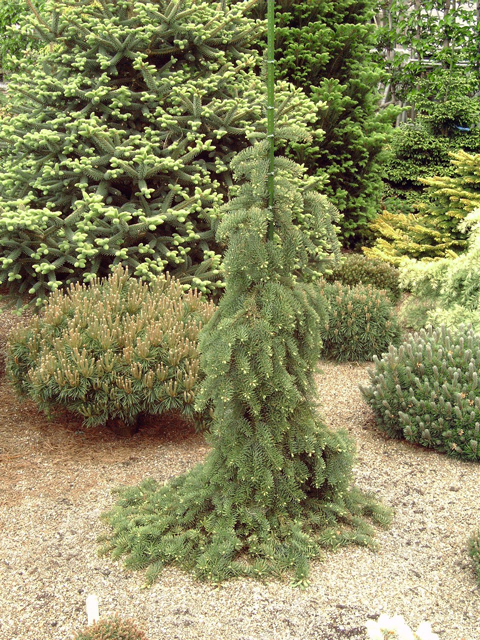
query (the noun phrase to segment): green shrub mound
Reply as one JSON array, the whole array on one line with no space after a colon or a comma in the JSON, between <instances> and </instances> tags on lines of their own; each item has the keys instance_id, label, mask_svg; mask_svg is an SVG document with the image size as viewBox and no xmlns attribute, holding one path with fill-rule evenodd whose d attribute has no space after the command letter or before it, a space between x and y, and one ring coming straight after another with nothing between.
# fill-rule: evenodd
<instances>
[{"instance_id":1,"label":"green shrub mound","mask_svg":"<svg viewBox=\"0 0 480 640\"><path fill-rule=\"evenodd\" d=\"M480 588L480 528L469 540L468 550L471 558L473 562L475 571L476 572L478 585Z\"/></svg>"},{"instance_id":2,"label":"green shrub mound","mask_svg":"<svg viewBox=\"0 0 480 640\"><path fill-rule=\"evenodd\" d=\"M401 335L399 326L392 303L383 292L370 285L360 285L353 287L336 282L332 284L323 284L324 292L330 307L330 313L323 337L323 346L322 357L337 361L362 361L371 360L374 355L382 353L387 350L390 344L398 344Z\"/></svg>"},{"instance_id":3,"label":"green shrub mound","mask_svg":"<svg viewBox=\"0 0 480 640\"><path fill-rule=\"evenodd\" d=\"M222 283L221 261L222 247L215 239L218 206L226 200L231 178L229 163L233 154L246 147L257 126L263 130L265 89L258 73L262 60L253 47L263 27L244 15L249 3L213 3L202 0L99 0L48 2L41 23L32 17L37 35L45 46L35 65L22 66L9 85L9 119L0 124L0 283L7 285L13 294L29 293L40 299L64 284L108 275L110 267L121 262L133 275L147 279L167 270L190 287L216 292ZM301 92L282 83L278 85L278 114L288 98L290 111L278 117L308 123L316 118L316 106Z\"/></svg>"},{"instance_id":4,"label":"green shrub mound","mask_svg":"<svg viewBox=\"0 0 480 640\"><path fill-rule=\"evenodd\" d=\"M123 620L118 617L114 617L103 620L100 620L96 623L88 627L75 636L74 640L147 640L146 635L134 625L130 619Z\"/></svg>"},{"instance_id":5,"label":"green shrub mound","mask_svg":"<svg viewBox=\"0 0 480 640\"><path fill-rule=\"evenodd\" d=\"M478 380L480 365L480 338L470 327L461 326L455 330L450 330L443 325L437 329L430 327L412 335L398 348L391 346L388 352L380 359L375 358L375 367L369 371L370 385L361 387L364 397L375 413L377 427L392 437L401 438L467 460L480 460L480 396Z\"/></svg>"},{"instance_id":6,"label":"green shrub mound","mask_svg":"<svg viewBox=\"0 0 480 640\"><path fill-rule=\"evenodd\" d=\"M66 292L58 291L51 295L42 313L34 318L29 326L18 330L11 335L6 368L18 392L30 396L44 410L63 407L82 416L86 427L101 425L111 421L128 426L135 424L140 413L159 414L176 410L189 419L202 420L194 410L194 392L199 374L198 334L202 325L213 314L213 304L205 302L197 292L184 293L180 284L172 278L160 276L148 283L130 277L122 267L118 267L108 279L96 280L88 285L71 285Z\"/></svg>"},{"instance_id":7,"label":"green shrub mound","mask_svg":"<svg viewBox=\"0 0 480 640\"><path fill-rule=\"evenodd\" d=\"M342 261L334 266L331 274L325 277L329 281L338 281L345 285L353 286L361 284L366 285L371 285L380 290L385 290L390 299L395 303L399 300L401 293L399 282L399 271L394 267L380 260L374 259L369 259L364 256L352 253L343 257Z\"/></svg>"}]
</instances>

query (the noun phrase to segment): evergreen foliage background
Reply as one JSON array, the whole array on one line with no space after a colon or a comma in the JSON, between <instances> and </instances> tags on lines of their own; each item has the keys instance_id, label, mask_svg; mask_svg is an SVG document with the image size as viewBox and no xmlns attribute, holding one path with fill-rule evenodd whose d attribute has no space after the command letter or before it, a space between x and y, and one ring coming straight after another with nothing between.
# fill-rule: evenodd
<instances>
[{"instance_id":1,"label":"evergreen foliage background","mask_svg":"<svg viewBox=\"0 0 480 640\"><path fill-rule=\"evenodd\" d=\"M422 202L417 204L418 213L391 213L386 211L378 217L372 225L377 237L373 247L363 249L368 257L382 259L393 264L399 265L405 257L420 259L443 258L454 252L465 251L467 244L467 237L461 225L466 216L480 206L480 154L472 154L460 151L450 155L450 176L437 176L420 180L425 186L426 196Z\"/></svg>"},{"instance_id":2,"label":"evergreen foliage background","mask_svg":"<svg viewBox=\"0 0 480 640\"><path fill-rule=\"evenodd\" d=\"M478 81L473 74L445 69L438 69L417 81L415 96L416 119L402 125L395 129L391 143L387 148L384 166L385 191L382 201L384 207L391 213L410 213L416 211L416 203L425 201L425 195L422 179L435 176L452 176L451 153L464 150L470 153L478 153L480 149L480 134L477 126L480 116L480 102L477 95Z\"/></svg>"},{"instance_id":3,"label":"evergreen foliage background","mask_svg":"<svg viewBox=\"0 0 480 640\"><path fill-rule=\"evenodd\" d=\"M15 68L14 57L24 58L27 55L38 48L38 41L34 40L29 34L33 34L33 28L25 28L26 17L31 14L31 10L26 1L27 0L3 0L0 4L0 70L4 75ZM44 8L46 0L32 0L32 4L36 9L41 11Z\"/></svg>"},{"instance_id":4,"label":"evergreen foliage background","mask_svg":"<svg viewBox=\"0 0 480 640\"><path fill-rule=\"evenodd\" d=\"M313 0L298 2L294 0L278 0L276 19L276 70L279 76L304 89L314 102L321 107L314 125L324 132L323 138L311 143L291 144L292 157L306 166L310 172L324 180L323 192L329 197L343 215L340 225L343 242L351 246L362 243L371 238L367 223L376 216L382 190L381 171L382 151L390 135L394 109L378 110L379 97L377 87L383 72L371 53L375 42L375 29L372 20L377 4L376 0L339 0L333 1ZM261 15L266 2L260 2L256 12Z\"/></svg>"},{"instance_id":5,"label":"evergreen foliage background","mask_svg":"<svg viewBox=\"0 0 480 640\"><path fill-rule=\"evenodd\" d=\"M34 67L24 66L10 84L11 105L0 127L0 278L14 292L29 293L40 299L66 282L85 281L107 274L119 262L137 276L148 279L168 269L186 285L212 292L222 285L221 266L222 249L215 240L218 207L224 202L231 177L228 164L234 153L246 146L256 127L264 128L265 87L258 75L260 57L253 47L263 26L244 15L250 8L247 2L228 6L197 0L141 0L137 2L102 0L98 2L61 0L49 4L40 24L32 17L35 31L48 46ZM285 120L315 121L316 106L300 91L292 91L284 84L277 87L278 103L289 99L290 112L279 117Z\"/></svg>"}]
</instances>

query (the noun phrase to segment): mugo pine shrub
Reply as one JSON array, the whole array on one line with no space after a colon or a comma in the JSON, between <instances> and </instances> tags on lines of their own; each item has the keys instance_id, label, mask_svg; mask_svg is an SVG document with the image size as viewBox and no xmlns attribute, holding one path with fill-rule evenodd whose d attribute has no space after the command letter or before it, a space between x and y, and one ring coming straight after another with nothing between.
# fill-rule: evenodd
<instances>
[{"instance_id":1,"label":"mugo pine shrub","mask_svg":"<svg viewBox=\"0 0 480 640\"><path fill-rule=\"evenodd\" d=\"M98 2L61 0L49 3L42 23L35 22L36 32L48 45L33 69L27 67L10 82L12 117L0 127L0 283L7 283L12 293L28 292L40 299L66 282L87 282L96 275L105 276L117 262L128 267L131 274L147 279L165 270L180 278L184 285L212 291L220 279L221 247L215 240L216 212L218 205L224 202L231 176L228 166L232 155L249 144L248 139L258 124L263 129L265 87L257 73L262 58L251 47L262 26L245 16L248 3L214 3L203 0L102 0ZM315 120L316 106L299 90L289 90L284 82L278 93L279 106L289 96L291 112L284 119Z\"/></svg>"},{"instance_id":2,"label":"mugo pine shrub","mask_svg":"<svg viewBox=\"0 0 480 640\"><path fill-rule=\"evenodd\" d=\"M465 460L480 460L480 398L479 381L480 359L480 337L469 328L461 327L454 331L442 326L436 330L430 327L412 335L398 349L392 345L389 350L381 359L375 358L374 368L369 371L371 385L361 387L364 397L375 413L377 427L392 437L403 438Z\"/></svg>"},{"instance_id":3,"label":"mugo pine shrub","mask_svg":"<svg viewBox=\"0 0 480 640\"><path fill-rule=\"evenodd\" d=\"M10 340L7 369L17 391L30 397L44 409L63 407L82 416L87 427L105 424L109 421L128 427L135 424L140 413L159 414L170 411L178 411L188 419L196 419L200 425L201 418L193 409L195 388L199 373L198 335L201 327L213 313L213 304L202 300L200 295L192 291L184 293L180 284L169 277L159 276L148 283L130 277L121 266L107 279L94 281L88 285L72 285L65 291L53 292L41 314L35 317L30 325L15 332Z\"/></svg>"},{"instance_id":4,"label":"mugo pine shrub","mask_svg":"<svg viewBox=\"0 0 480 640\"><path fill-rule=\"evenodd\" d=\"M399 272L395 267L377 259L370 259L358 254L350 253L342 257L341 261L334 264L331 274L325 276L328 281L338 281L345 285L355 286L360 284L367 285L371 285L380 290L385 290L390 299L395 303L399 300L401 293L399 281Z\"/></svg>"},{"instance_id":5,"label":"mugo pine shrub","mask_svg":"<svg viewBox=\"0 0 480 640\"><path fill-rule=\"evenodd\" d=\"M330 307L328 322L324 331L322 357L338 361L365 361L387 350L390 344L398 344L400 340L400 329L392 303L383 292L370 285L360 285L353 287L336 282L332 284L322 284L323 290Z\"/></svg>"},{"instance_id":6,"label":"mugo pine shrub","mask_svg":"<svg viewBox=\"0 0 480 640\"><path fill-rule=\"evenodd\" d=\"M103 619L85 629L75 636L74 640L147 640L146 635L129 620L123 620L118 617Z\"/></svg>"}]
</instances>

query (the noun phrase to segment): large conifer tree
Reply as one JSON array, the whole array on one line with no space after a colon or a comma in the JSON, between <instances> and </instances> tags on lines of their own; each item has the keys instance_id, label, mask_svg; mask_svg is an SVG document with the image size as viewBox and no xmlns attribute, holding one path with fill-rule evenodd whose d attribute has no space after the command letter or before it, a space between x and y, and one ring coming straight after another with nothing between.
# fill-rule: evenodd
<instances>
[{"instance_id":1,"label":"large conifer tree","mask_svg":"<svg viewBox=\"0 0 480 640\"><path fill-rule=\"evenodd\" d=\"M167 562L193 570L198 577L217 581L236 576L261 576L293 570L297 584L307 580L309 559L318 556L322 546L335 547L349 542L372 544L372 530L364 518L368 514L384 524L389 516L373 499L350 487L353 446L346 433L330 432L315 411L313 373L321 348L320 329L325 320L325 304L314 284L303 283L296 275L307 264L311 251L309 238L293 221L301 214L309 218L314 226L325 228L331 224L325 199L317 193L316 180L305 178L304 168L285 158L272 156L273 143L289 132L273 132L273 36L269 36L269 124L266 140L239 153L232 163L237 178L243 181L235 198L230 202L218 232L229 244L225 258L226 291L213 318L203 332L200 345L206 379L200 391L199 405L213 411L212 450L206 461L163 487L150 480L135 488L123 490L119 504L105 517L114 529L104 548L117 556L127 554L126 564L133 568L149 567L146 578L153 579ZM274 2L270 0L270 18Z\"/></svg>"},{"instance_id":2,"label":"large conifer tree","mask_svg":"<svg viewBox=\"0 0 480 640\"><path fill-rule=\"evenodd\" d=\"M244 2L228 7L225 1L217 3L200 0L57 0L47 2L45 13L32 18L32 24L44 47L35 67L25 66L9 85L9 116L0 125L0 282L21 293L29 292L40 298L66 282L91 279L96 275L107 275L110 267L120 262L138 277L150 277L166 269L201 290L216 288L222 249L215 240L213 210L225 200L231 177L228 166L232 155L249 144L248 138L262 116L265 88L257 74L260 58L253 46L263 26L245 15L252 3ZM310 119L315 108L304 95L286 90L294 107L288 118Z\"/></svg>"},{"instance_id":3,"label":"large conifer tree","mask_svg":"<svg viewBox=\"0 0 480 640\"><path fill-rule=\"evenodd\" d=\"M377 4L376 0L278 0L276 23L276 49L278 77L286 79L305 90L316 104L324 104L314 125L325 132L323 138L313 144L300 143L293 145L295 159L304 164L313 174L328 179L323 189L343 215L340 225L343 238L350 245L362 244L369 235L367 223L376 216L382 191L381 170L381 153L390 132L393 117L388 110L378 112L379 97L377 87L383 72L374 61L372 51L375 45L375 27L372 20ZM265 15L265 0L254 8L254 15Z\"/></svg>"}]
</instances>

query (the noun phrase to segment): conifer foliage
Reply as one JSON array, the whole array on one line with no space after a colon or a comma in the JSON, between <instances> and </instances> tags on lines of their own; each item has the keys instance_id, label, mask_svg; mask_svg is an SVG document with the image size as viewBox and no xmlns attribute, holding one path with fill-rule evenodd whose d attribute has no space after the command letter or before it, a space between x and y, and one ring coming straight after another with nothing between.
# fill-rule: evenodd
<instances>
[{"instance_id":1,"label":"conifer foliage","mask_svg":"<svg viewBox=\"0 0 480 640\"><path fill-rule=\"evenodd\" d=\"M237 197L229 205L218 232L229 243L225 257L226 291L199 342L206 379L199 392L198 405L213 411L213 424L210 439L213 450L205 462L165 486L149 479L136 488L122 489L119 503L105 517L114 530L106 539L104 550L118 557L125 554L128 568L148 567L147 580L153 580L167 562L192 570L200 578L218 581L236 576L258 577L292 571L296 582L302 584L307 580L309 559L320 555L321 547L336 547L351 542L370 546L373 532L365 516L386 524L389 513L371 498L350 487L353 446L345 432L330 432L316 414L313 401L313 373L321 348L320 331L326 320L324 302L315 285L302 282L294 273L301 270L309 258L309 238L292 222L292 213L300 209L321 227L329 225L324 198L316 193L313 180L304 180L305 190L298 187L304 169L286 158L275 158L275 194L273 207L269 207L267 176L269 169L267 140L239 153L233 162L235 173L242 181ZM270 224L273 229L273 239L268 239Z\"/></svg>"},{"instance_id":2,"label":"conifer foliage","mask_svg":"<svg viewBox=\"0 0 480 640\"><path fill-rule=\"evenodd\" d=\"M122 423L127 432L136 428L140 414L160 415L172 411L180 413L188 420L194 420L199 428L205 420L193 411L194 395L199 377L198 335L202 326L213 314L213 304L205 302L197 292L185 293L177 280L160 276L147 283L129 276L119 265L108 279L95 280L87 285L72 285L65 291L60 290L53 293L39 315L35 316L30 324L10 333L7 363L7 371L16 390L21 394L30 396L45 411L62 407L83 417L84 428L111 423L118 431Z\"/></svg>"},{"instance_id":3,"label":"conifer foliage","mask_svg":"<svg viewBox=\"0 0 480 640\"><path fill-rule=\"evenodd\" d=\"M378 112L379 97L376 88L383 74L372 55L376 35L372 19L377 3L372 0L279 0L276 23L276 48L278 77L286 79L305 90L314 102L321 107L315 126L324 131L324 136L313 144L294 144L295 158L319 177L328 178L323 190L344 215L340 223L343 239L352 246L370 235L366 225L375 217L382 188L380 154L390 132L392 116L389 109Z\"/></svg>"},{"instance_id":4,"label":"conifer foliage","mask_svg":"<svg viewBox=\"0 0 480 640\"><path fill-rule=\"evenodd\" d=\"M35 31L47 45L34 69L27 67L10 83L10 118L0 125L0 282L8 284L12 292L29 293L40 298L68 281L89 281L96 276L106 276L110 267L120 262L135 276L148 278L166 270L180 277L183 284L203 289L215 289L222 253L214 238L215 208L224 201L231 178L227 165L233 154L248 145L248 137L262 116L265 88L255 72L260 56L251 48L260 26L245 15L250 3L212 3L205 0L60 0L48 3L40 23L34 17ZM315 118L312 102L297 94L291 101L296 118Z\"/></svg>"},{"instance_id":5,"label":"conifer foliage","mask_svg":"<svg viewBox=\"0 0 480 640\"><path fill-rule=\"evenodd\" d=\"M363 249L367 257L381 259L398 266L405 257L420 259L443 258L466 249L467 241L465 232L462 228L462 223L467 215L480 207L480 154L472 154L461 150L451 154L451 162L452 176L441 175L419 180L427 186L425 201L416 205L420 213L410 214L383 212L372 225L378 236L373 247Z\"/></svg>"}]
</instances>

